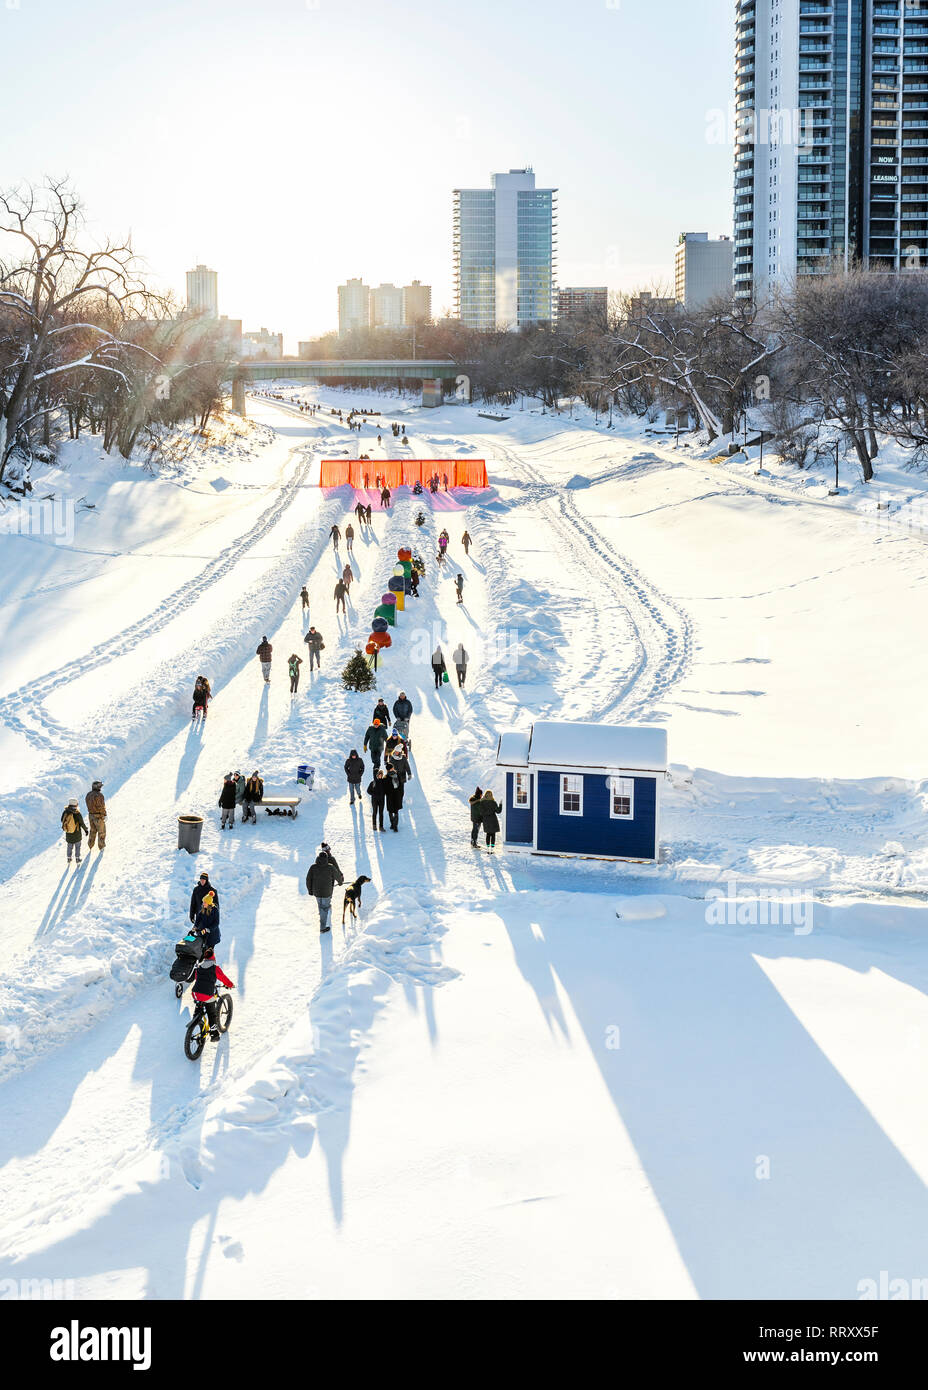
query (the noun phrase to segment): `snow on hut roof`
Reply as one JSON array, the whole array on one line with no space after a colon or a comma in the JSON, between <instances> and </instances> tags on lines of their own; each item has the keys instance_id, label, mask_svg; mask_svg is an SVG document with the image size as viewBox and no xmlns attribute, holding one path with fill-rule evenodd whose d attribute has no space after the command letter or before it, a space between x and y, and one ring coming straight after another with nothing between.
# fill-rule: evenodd
<instances>
[{"instance_id":1,"label":"snow on hut roof","mask_svg":"<svg viewBox=\"0 0 928 1390\"><path fill-rule=\"evenodd\" d=\"M527 767L529 747L531 739L531 730L512 730L503 732L500 736L497 757L497 765Z\"/></svg>"},{"instance_id":2,"label":"snow on hut roof","mask_svg":"<svg viewBox=\"0 0 928 1390\"><path fill-rule=\"evenodd\" d=\"M664 728L641 726L620 726L589 723L538 721L533 724L529 756L531 764L559 767L613 768L622 770L665 771L667 766L667 734Z\"/></svg>"}]
</instances>

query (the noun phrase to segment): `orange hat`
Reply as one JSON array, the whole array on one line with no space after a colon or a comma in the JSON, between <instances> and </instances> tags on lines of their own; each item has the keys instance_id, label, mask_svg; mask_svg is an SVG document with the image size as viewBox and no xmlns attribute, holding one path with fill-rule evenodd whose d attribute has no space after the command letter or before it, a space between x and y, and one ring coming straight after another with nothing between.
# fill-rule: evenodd
<instances>
[{"instance_id":1,"label":"orange hat","mask_svg":"<svg viewBox=\"0 0 928 1390\"><path fill-rule=\"evenodd\" d=\"M381 722L377 717L373 721L373 726L375 727L379 727Z\"/></svg>"}]
</instances>

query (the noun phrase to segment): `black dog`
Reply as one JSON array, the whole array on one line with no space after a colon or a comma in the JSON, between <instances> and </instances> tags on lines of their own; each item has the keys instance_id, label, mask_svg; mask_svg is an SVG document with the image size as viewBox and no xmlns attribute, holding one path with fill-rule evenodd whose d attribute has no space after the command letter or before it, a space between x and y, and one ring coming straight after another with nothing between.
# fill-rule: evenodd
<instances>
[{"instance_id":1,"label":"black dog","mask_svg":"<svg viewBox=\"0 0 928 1390\"><path fill-rule=\"evenodd\" d=\"M353 919L357 920L358 913L357 909L361 906L362 886L372 880L368 877L362 875L344 890L342 923L344 926L346 911L350 910Z\"/></svg>"}]
</instances>

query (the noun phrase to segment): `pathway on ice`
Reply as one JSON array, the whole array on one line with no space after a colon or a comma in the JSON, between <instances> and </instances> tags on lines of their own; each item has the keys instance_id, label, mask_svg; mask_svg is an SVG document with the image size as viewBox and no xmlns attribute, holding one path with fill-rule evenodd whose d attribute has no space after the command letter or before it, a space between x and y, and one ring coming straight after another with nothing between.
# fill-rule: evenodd
<instances>
[{"instance_id":1,"label":"pathway on ice","mask_svg":"<svg viewBox=\"0 0 928 1390\"><path fill-rule=\"evenodd\" d=\"M183 1131L189 1145L191 1121L204 1114L207 1101L277 1045L343 947L342 932L320 941L314 904L307 900L302 879L322 837L331 842L348 879L366 872L374 881L364 896L368 911L378 892L422 894L459 881L471 855L467 811L443 780L454 731L465 707L454 686L435 692L429 666L408 664L418 622L426 662L435 626L450 618L451 648L484 618L478 571L462 560L469 579L467 611L457 610L451 571L439 577L432 561L419 603L401 618L378 685L391 706L401 686L414 701L414 772L400 834L372 832L367 804L349 811L341 763L352 745L360 748L377 696L346 696L337 678L390 576L398 546L421 540L412 524L412 502L401 503L356 541L349 617L336 625L332 588L346 556L344 545L337 559L327 538L331 519L346 520L345 498L321 503L315 546L319 557L310 580L311 615L326 638L325 670L310 676L305 662L300 694L291 704L285 672L288 651L304 651L297 593L304 573L293 571L291 614L270 636L275 648L274 679L264 688L256 659L248 654L235 680L219 688L202 735L185 726L111 797L109 848L79 870L62 869L60 843L38 855L5 888L13 930L3 940L6 986L3 1021L21 1033L11 1059L51 1053L3 1090L8 1123L0 1144L0 1163L10 1159L0 1217L6 1240L38 1222L67 1220L87 1204L86 1171L74 1188L47 1182L49 1166L67 1173L94 1159L90 1187L106 1189L114 1172ZM180 1050L184 1023L165 973L171 937L182 934L188 892L203 861L222 891L222 960L238 985L236 1025L219 1053L194 1070ZM306 759L317 766L317 783L295 824L262 816L258 825L220 834L215 803L224 770L261 768L270 787L292 782L297 763ZM164 801L172 790L177 811L205 807L204 852L196 862L173 852L174 818ZM294 983L283 1005L278 993L282 958ZM99 944L111 935L114 956L101 965ZM127 948L123 941L126 925L139 935ZM165 855L173 860L169 882L164 882ZM35 1109L37 1089L48 1103ZM48 882L58 884L48 903Z\"/></svg>"}]
</instances>

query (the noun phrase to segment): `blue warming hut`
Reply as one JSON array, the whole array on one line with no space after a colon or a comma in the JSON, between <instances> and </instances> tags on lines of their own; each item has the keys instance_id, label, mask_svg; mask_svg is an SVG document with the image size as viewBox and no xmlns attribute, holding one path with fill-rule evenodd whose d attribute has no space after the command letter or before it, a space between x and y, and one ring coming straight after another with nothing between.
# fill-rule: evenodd
<instances>
[{"instance_id":1,"label":"blue warming hut","mask_svg":"<svg viewBox=\"0 0 928 1390\"><path fill-rule=\"evenodd\" d=\"M541 854L656 862L659 852L660 789L667 770L667 734L664 728L571 722L536 721L529 729L501 732L495 764L506 774L502 839L506 848Z\"/></svg>"}]
</instances>

